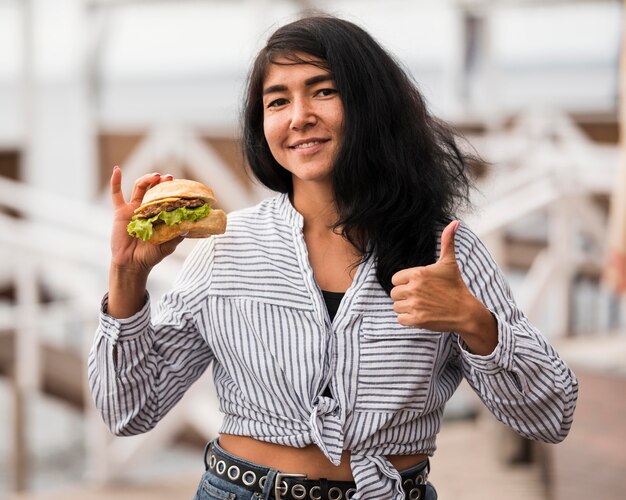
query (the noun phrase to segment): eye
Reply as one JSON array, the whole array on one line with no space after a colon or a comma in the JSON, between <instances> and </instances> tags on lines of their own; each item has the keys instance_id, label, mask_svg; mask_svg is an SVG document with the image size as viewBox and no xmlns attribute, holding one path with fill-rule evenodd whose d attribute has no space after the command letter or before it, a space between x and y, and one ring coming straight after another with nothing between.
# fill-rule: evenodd
<instances>
[{"instance_id":1,"label":"eye","mask_svg":"<svg viewBox=\"0 0 626 500\"><path fill-rule=\"evenodd\" d=\"M338 93L337 89L331 88L323 88L316 92L316 96L317 95L321 97L326 97L334 95Z\"/></svg>"},{"instance_id":2,"label":"eye","mask_svg":"<svg viewBox=\"0 0 626 500\"><path fill-rule=\"evenodd\" d=\"M287 102L287 100L283 98L279 98L271 101L266 105L267 108L278 107L286 104Z\"/></svg>"}]
</instances>

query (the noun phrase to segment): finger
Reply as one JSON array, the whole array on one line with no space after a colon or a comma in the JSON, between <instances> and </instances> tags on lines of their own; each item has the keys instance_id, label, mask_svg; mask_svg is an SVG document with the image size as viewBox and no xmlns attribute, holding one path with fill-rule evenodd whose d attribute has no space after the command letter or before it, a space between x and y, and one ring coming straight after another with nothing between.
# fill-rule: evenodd
<instances>
[{"instance_id":1,"label":"finger","mask_svg":"<svg viewBox=\"0 0 626 500\"><path fill-rule=\"evenodd\" d=\"M460 221L455 220L446 226L441 235L441 250L438 262L445 261L456 261L455 252L455 234L460 224Z\"/></svg>"},{"instance_id":2,"label":"finger","mask_svg":"<svg viewBox=\"0 0 626 500\"><path fill-rule=\"evenodd\" d=\"M165 242L160 245L160 249L163 256L167 256L173 253L179 244L185 239L183 234Z\"/></svg>"},{"instance_id":3,"label":"finger","mask_svg":"<svg viewBox=\"0 0 626 500\"><path fill-rule=\"evenodd\" d=\"M135 183L131 200L130 203L140 204L147 190L154 185L159 183L161 177L159 173L154 173L141 176Z\"/></svg>"},{"instance_id":4,"label":"finger","mask_svg":"<svg viewBox=\"0 0 626 500\"><path fill-rule=\"evenodd\" d=\"M405 269L397 272L393 275L391 279L391 283L395 286L403 285L409 283L412 275L412 269Z\"/></svg>"},{"instance_id":5,"label":"finger","mask_svg":"<svg viewBox=\"0 0 626 500\"><path fill-rule=\"evenodd\" d=\"M394 312L398 313L399 314L407 314L412 312L413 310L412 304L407 300L402 300L394 302L393 307Z\"/></svg>"},{"instance_id":6,"label":"finger","mask_svg":"<svg viewBox=\"0 0 626 500\"><path fill-rule=\"evenodd\" d=\"M392 276L392 284L395 286L400 286L405 285L411 283L415 284L421 282L428 274L428 270L429 266L419 266L410 268L399 271Z\"/></svg>"},{"instance_id":7,"label":"finger","mask_svg":"<svg viewBox=\"0 0 626 500\"><path fill-rule=\"evenodd\" d=\"M402 314L398 314L397 320L400 325L405 326L419 326L412 315L408 313L400 313Z\"/></svg>"},{"instance_id":8,"label":"finger","mask_svg":"<svg viewBox=\"0 0 626 500\"><path fill-rule=\"evenodd\" d=\"M174 178L172 174L166 174L160 176L159 183L160 183L173 180Z\"/></svg>"},{"instance_id":9,"label":"finger","mask_svg":"<svg viewBox=\"0 0 626 500\"><path fill-rule=\"evenodd\" d=\"M406 299L408 295L408 291L406 286L399 285L397 286L393 287L390 293L390 297L393 301L397 301Z\"/></svg>"},{"instance_id":10,"label":"finger","mask_svg":"<svg viewBox=\"0 0 626 500\"><path fill-rule=\"evenodd\" d=\"M112 201L114 208L125 204L125 202L121 186L122 176L120 167L116 165L113 169L112 175L110 180L111 194Z\"/></svg>"}]
</instances>

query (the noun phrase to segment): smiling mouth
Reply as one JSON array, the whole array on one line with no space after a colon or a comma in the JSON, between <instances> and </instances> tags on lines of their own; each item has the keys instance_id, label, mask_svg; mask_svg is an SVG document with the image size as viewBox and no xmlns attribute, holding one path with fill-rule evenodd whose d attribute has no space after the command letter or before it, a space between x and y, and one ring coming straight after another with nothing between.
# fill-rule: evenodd
<instances>
[{"instance_id":1,"label":"smiling mouth","mask_svg":"<svg viewBox=\"0 0 626 500\"><path fill-rule=\"evenodd\" d=\"M321 144L327 142L327 140L312 140L314 141L310 141L298 144L291 146L288 147L291 149L303 149L315 146L316 145Z\"/></svg>"}]
</instances>

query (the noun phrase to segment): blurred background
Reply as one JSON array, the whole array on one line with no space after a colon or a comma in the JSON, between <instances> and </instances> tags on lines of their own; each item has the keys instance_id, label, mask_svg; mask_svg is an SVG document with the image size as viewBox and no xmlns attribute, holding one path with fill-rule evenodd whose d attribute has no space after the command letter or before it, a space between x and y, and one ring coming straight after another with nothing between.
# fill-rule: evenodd
<instances>
[{"instance_id":1,"label":"blurred background","mask_svg":"<svg viewBox=\"0 0 626 500\"><path fill-rule=\"evenodd\" d=\"M464 384L448 406L431 473L442 499L626 499L626 302L618 290L619 266L626 266L626 174L622 154L620 96L626 89L621 54L624 5L615 0L57 0L0 0L0 499L192 498L203 469L201 454L204 443L216 434L221 419L207 373L152 433L131 438L112 438L95 412L86 385L86 357L95 331L100 300L107 287L111 209L106 187L113 165L122 165L127 195L135 178L153 170L210 183L226 211L253 204L270 194L247 179L238 142L240 105L248 65L271 31L310 8L335 14L362 25L398 58L418 83L434 113L453 124L486 161L474 167L477 180L476 209L463 217L486 243L507 274L518 303L574 369L581 383L578 408L571 435L561 445L541 445L518 438L487 414ZM186 242L153 272L149 286L155 296L170 286L193 242Z\"/></svg>"}]
</instances>

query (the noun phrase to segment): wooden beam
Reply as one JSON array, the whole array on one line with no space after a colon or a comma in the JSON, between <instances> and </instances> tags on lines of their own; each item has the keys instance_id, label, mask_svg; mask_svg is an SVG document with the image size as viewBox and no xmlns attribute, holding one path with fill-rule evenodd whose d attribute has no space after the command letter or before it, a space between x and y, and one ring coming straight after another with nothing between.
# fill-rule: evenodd
<instances>
[{"instance_id":1,"label":"wooden beam","mask_svg":"<svg viewBox=\"0 0 626 500\"><path fill-rule=\"evenodd\" d=\"M41 387L42 393L63 401L78 410L85 410L85 395L83 389L86 375L85 359L81 353L71 348L64 348L44 343L39 345L41 364ZM0 335L0 376L7 376L13 378L15 363L14 353L15 345L15 334L11 332L5 332Z\"/></svg>"},{"instance_id":2,"label":"wooden beam","mask_svg":"<svg viewBox=\"0 0 626 500\"><path fill-rule=\"evenodd\" d=\"M12 410L12 430L11 434L12 454L10 462L11 464L11 491L20 493L26 490L27 486L27 468L28 464L27 459L26 421L27 416L26 407L26 396L23 390L20 388L16 376L11 376Z\"/></svg>"}]
</instances>

